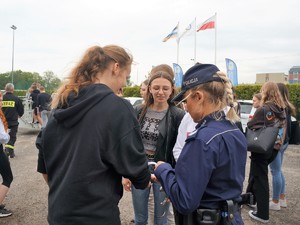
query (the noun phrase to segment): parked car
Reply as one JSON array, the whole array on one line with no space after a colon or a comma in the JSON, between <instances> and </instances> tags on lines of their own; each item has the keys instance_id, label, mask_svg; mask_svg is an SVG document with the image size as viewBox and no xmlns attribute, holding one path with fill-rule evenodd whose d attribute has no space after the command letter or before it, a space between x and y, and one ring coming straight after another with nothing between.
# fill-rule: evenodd
<instances>
[{"instance_id":1,"label":"parked car","mask_svg":"<svg viewBox=\"0 0 300 225\"><path fill-rule=\"evenodd\" d=\"M247 126L248 120L252 118L254 113L256 109L253 106L253 101L251 100L238 100L239 103L241 107L241 124L242 122L243 131L245 132Z\"/></svg>"},{"instance_id":2,"label":"parked car","mask_svg":"<svg viewBox=\"0 0 300 225\"><path fill-rule=\"evenodd\" d=\"M143 102L143 98L139 97L124 97L124 99L128 100L132 105L133 106L140 104Z\"/></svg>"}]
</instances>

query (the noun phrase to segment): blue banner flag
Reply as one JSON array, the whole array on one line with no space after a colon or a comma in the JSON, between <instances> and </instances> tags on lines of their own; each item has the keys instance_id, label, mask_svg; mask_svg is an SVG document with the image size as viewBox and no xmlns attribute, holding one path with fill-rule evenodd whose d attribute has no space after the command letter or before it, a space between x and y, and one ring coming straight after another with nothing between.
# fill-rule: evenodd
<instances>
[{"instance_id":1,"label":"blue banner flag","mask_svg":"<svg viewBox=\"0 0 300 225\"><path fill-rule=\"evenodd\" d=\"M183 73L182 69L178 64L174 63L173 64L173 68L175 76L175 86L177 87L181 87L182 83Z\"/></svg>"},{"instance_id":2,"label":"blue banner flag","mask_svg":"<svg viewBox=\"0 0 300 225\"><path fill-rule=\"evenodd\" d=\"M227 74L232 83L233 86L237 86L238 84L238 80L237 67L234 61L230 59L226 58L225 58L227 70Z\"/></svg>"}]
</instances>

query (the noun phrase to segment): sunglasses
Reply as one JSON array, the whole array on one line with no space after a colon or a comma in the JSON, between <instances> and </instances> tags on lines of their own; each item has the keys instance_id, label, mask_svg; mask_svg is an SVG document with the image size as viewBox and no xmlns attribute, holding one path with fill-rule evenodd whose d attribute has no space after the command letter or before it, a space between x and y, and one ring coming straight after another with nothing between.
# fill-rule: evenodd
<instances>
[{"instance_id":1,"label":"sunglasses","mask_svg":"<svg viewBox=\"0 0 300 225\"><path fill-rule=\"evenodd\" d=\"M175 105L177 106L180 105L182 103L186 103L187 99L191 96L192 92L191 91L188 95Z\"/></svg>"}]
</instances>

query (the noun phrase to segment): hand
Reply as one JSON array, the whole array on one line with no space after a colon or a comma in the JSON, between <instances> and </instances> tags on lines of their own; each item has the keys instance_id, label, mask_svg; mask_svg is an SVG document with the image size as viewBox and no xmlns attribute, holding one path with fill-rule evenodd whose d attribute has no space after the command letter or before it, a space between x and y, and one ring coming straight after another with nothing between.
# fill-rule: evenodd
<instances>
[{"instance_id":1,"label":"hand","mask_svg":"<svg viewBox=\"0 0 300 225\"><path fill-rule=\"evenodd\" d=\"M155 175L153 174L151 174L151 181L154 182L158 182L158 181Z\"/></svg>"},{"instance_id":2,"label":"hand","mask_svg":"<svg viewBox=\"0 0 300 225\"><path fill-rule=\"evenodd\" d=\"M130 180L126 178L123 178L122 180L122 184L126 192L127 191L131 191L131 185L132 185Z\"/></svg>"},{"instance_id":3,"label":"hand","mask_svg":"<svg viewBox=\"0 0 300 225\"><path fill-rule=\"evenodd\" d=\"M162 164L166 162L162 161L158 161L155 166L155 170Z\"/></svg>"}]
</instances>

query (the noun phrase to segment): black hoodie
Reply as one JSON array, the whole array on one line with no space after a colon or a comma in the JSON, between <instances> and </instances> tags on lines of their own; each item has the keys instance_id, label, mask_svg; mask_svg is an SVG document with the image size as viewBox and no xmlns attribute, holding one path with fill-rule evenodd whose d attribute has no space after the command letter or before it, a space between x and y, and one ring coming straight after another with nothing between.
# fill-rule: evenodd
<instances>
[{"instance_id":1,"label":"black hoodie","mask_svg":"<svg viewBox=\"0 0 300 225\"><path fill-rule=\"evenodd\" d=\"M130 179L135 188L144 188L149 184L150 176L140 134L140 128L132 107L129 102L115 95L110 88L102 84L94 84L80 90L78 96L72 95L68 98L68 105L54 110L45 129L40 134L36 143L39 150L38 171L48 175L49 188L48 207L49 212L48 217L49 224L112 224L120 224L118 204L123 192L123 188L121 182L122 176Z\"/></svg>"}]
</instances>

